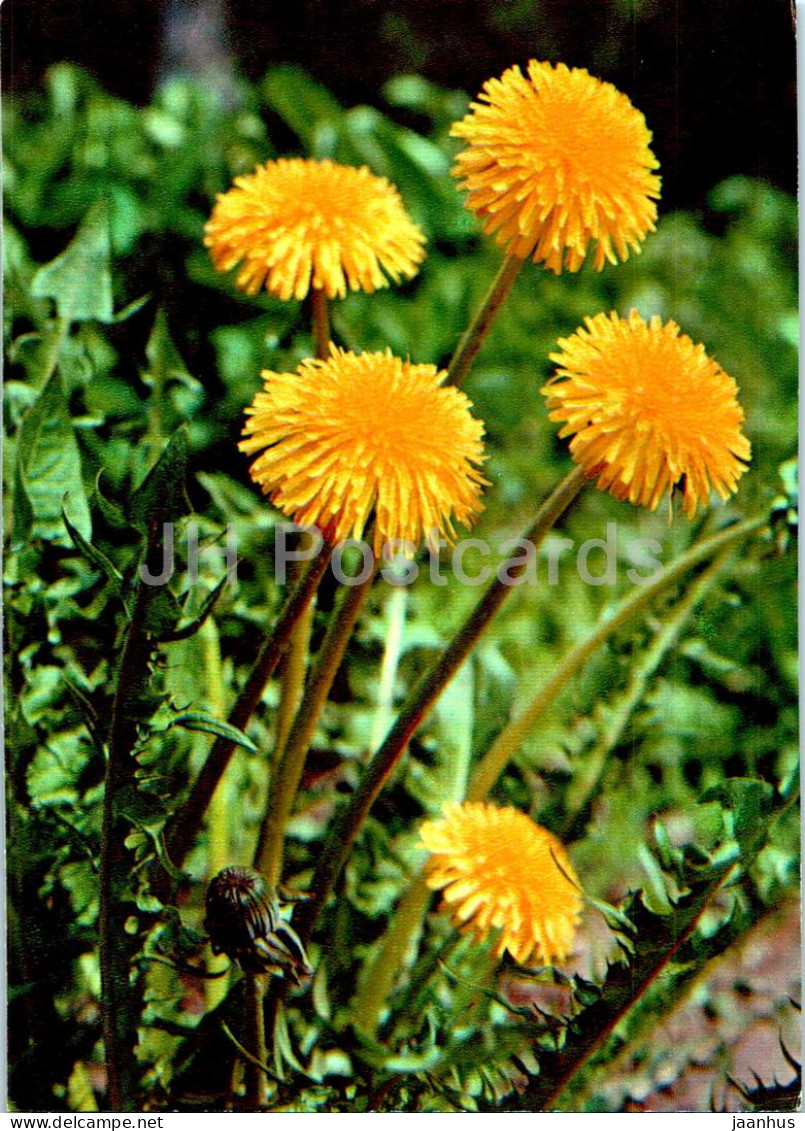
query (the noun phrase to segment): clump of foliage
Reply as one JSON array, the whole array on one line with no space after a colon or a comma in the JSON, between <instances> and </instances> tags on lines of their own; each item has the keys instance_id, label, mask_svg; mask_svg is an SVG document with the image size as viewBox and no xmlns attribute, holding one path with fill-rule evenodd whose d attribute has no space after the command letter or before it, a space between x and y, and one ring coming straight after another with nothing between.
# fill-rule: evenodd
<instances>
[{"instance_id":1,"label":"clump of foliage","mask_svg":"<svg viewBox=\"0 0 805 1131\"><path fill-rule=\"evenodd\" d=\"M279 690L271 683L248 726L227 721L266 628L284 601L273 567L275 514L253 488L235 442L262 368L289 369L313 352L307 310L263 295L245 300L211 267L201 235L216 194L259 162L288 151L368 166L394 183L430 241L426 268L399 293L354 294L332 313L335 341L445 363L498 263L450 184L449 124L465 110L466 97L403 75L385 87L386 108L344 107L297 70L277 68L226 107L200 82L172 80L142 110L110 97L75 67L56 66L43 92L6 103L5 341L9 363L5 392L9 1029L11 1102L20 1110L90 1110L110 1104L104 1065L116 1054L122 1067L117 1106L157 1110L219 1109L244 1103L243 978L205 948L204 888L221 867L250 862L270 787ZM724 542L638 604L621 569L614 585L583 586L560 548L561 586L520 589L445 693L371 812L310 942L313 984L291 992L276 978L266 1000L265 1105L289 1111L594 1110L602 1106L601 1075L626 1052L647 1045L658 1022L764 915L797 899L794 562L797 296L795 203L767 185L737 177L715 187L701 213L664 216L640 258L617 270L554 278L535 269L521 276L466 385L489 435L487 535L494 544L517 532L568 462L538 399L556 340L594 311L635 307L679 319L739 380L754 450L752 468L730 506L691 525L632 511L592 492L564 525L577 544L618 518L622 537L656 537L668 566L698 541L723 538L736 517L761 518L743 542ZM492 797L532 813L568 845L588 898L587 945L575 973L520 971L456 932L415 883L422 857L416 827L465 786L471 764L572 655L574 668L524 734ZM477 598L472 589L429 587L426 576L403 596L390 587L373 587L315 735L287 836L285 883L304 892L325 840L399 705ZM213 740L236 750L198 836L179 871L165 846ZM315 650L346 597L325 578L311 629ZM174 529L174 571L167 586L144 585L141 573L163 569L165 523ZM227 529L237 538L237 583L226 572ZM378 969L394 974L377 999Z\"/></svg>"}]
</instances>

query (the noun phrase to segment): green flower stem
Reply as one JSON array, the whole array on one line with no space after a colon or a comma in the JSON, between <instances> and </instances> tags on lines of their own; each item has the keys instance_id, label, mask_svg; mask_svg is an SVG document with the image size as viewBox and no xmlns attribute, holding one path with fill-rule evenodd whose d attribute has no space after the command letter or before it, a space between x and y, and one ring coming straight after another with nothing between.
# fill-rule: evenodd
<instances>
[{"instance_id":1,"label":"green flower stem","mask_svg":"<svg viewBox=\"0 0 805 1131\"><path fill-rule=\"evenodd\" d=\"M685 573L732 545L766 526L766 518L740 522L693 546L657 578L636 590L623 600L614 615L605 620L587 639L571 651L554 674L542 687L526 709L503 729L473 773L467 796L469 800L480 800L487 796L503 771L537 721L554 701L575 674L612 634L639 614L664 590L677 582Z\"/></svg>"},{"instance_id":2,"label":"green flower stem","mask_svg":"<svg viewBox=\"0 0 805 1131\"><path fill-rule=\"evenodd\" d=\"M359 979L358 990L349 1006L356 1030L373 1037L379 1029L384 1006L403 970L415 958L423 923L432 895L420 872L429 854L423 845L411 862L411 877L409 886L395 910L388 918L382 942L367 959ZM434 770L434 794L439 799L429 808L428 817L441 817L441 807L447 800L459 802L465 798L472 754L473 712L468 706L473 700L473 672L465 665L442 695L440 702L439 753L438 765Z\"/></svg>"},{"instance_id":3,"label":"green flower stem","mask_svg":"<svg viewBox=\"0 0 805 1131\"><path fill-rule=\"evenodd\" d=\"M387 625L377 695L376 706L368 748L373 749L380 743L393 719L394 690L401 653L407 603L407 590L400 586L392 589L387 602Z\"/></svg>"},{"instance_id":4,"label":"green flower stem","mask_svg":"<svg viewBox=\"0 0 805 1131\"><path fill-rule=\"evenodd\" d=\"M265 1033L264 1006L265 976L246 972L245 977L245 1010L247 1034L243 1044L252 1055L245 1063L245 1097L247 1110L258 1111L264 1107L266 1098L266 1081L265 1074L261 1066L267 1064L267 1053Z\"/></svg>"},{"instance_id":5,"label":"green flower stem","mask_svg":"<svg viewBox=\"0 0 805 1131\"><path fill-rule=\"evenodd\" d=\"M294 629L283 667L279 702L277 707L275 724L274 773L282 760L290 732L299 706L305 679L314 612L314 604L312 600L299 619Z\"/></svg>"},{"instance_id":6,"label":"green flower stem","mask_svg":"<svg viewBox=\"0 0 805 1131\"><path fill-rule=\"evenodd\" d=\"M141 705L148 694L149 662L153 646L146 629L148 607L158 590L139 582L117 673L107 744L108 752L105 776L99 876L99 959L101 979L101 1013L107 1077L107 1104L110 1111L139 1111L138 1096L139 1081L135 1049L142 1005L142 977L132 978L133 959L141 944L138 934L126 932L127 921L137 915L137 907L131 891L131 875L136 859L125 843L132 826L122 809L122 803L136 788L134 751L138 740ZM145 558L147 562L156 551L158 523L151 524Z\"/></svg>"},{"instance_id":7,"label":"green flower stem","mask_svg":"<svg viewBox=\"0 0 805 1131\"><path fill-rule=\"evenodd\" d=\"M264 641L245 686L228 719L229 723L241 731L245 729L263 694L265 688L287 647L295 625L310 603L329 564L331 553L326 548L316 555L299 577L289 595L273 631ZM229 738L217 738L184 805L177 813L165 838L168 859L179 869L193 843L213 794L226 769L236 746Z\"/></svg>"},{"instance_id":8,"label":"green flower stem","mask_svg":"<svg viewBox=\"0 0 805 1131\"><path fill-rule=\"evenodd\" d=\"M209 807L208 828L207 877L208 882L221 870L231 863L232 821L236 811L233 801L231 780L225 777L216 788ZM210 616L204 622L198 632L198 640L201 647L206 708L214 718L224 718L226 711L219 634L214 618ZM229 987L229 977L221 977L204 980L204 994L206 1011L210 1012L218 1006L225 997ZM224 954L208 958L208 968L214 973L226 970L231 965Z\"/></svg>"},{"instance_id":9,"label":"green flower stem","mask_svg":"<svg viewBox=\"0 0 805 1131\"><path fill-rule=\"evenodd\" d=\"M461 338L448 367L446 384L461 386L486 338L493 323L508 295L523 265L524 261L513 256L506 256L496 276L469 326Z\"/></svg>"},{"instance_id":10,"label":"green flower stem","mask_svg":"<svg viewBox=\"0 0 805 1131\"><path fill-rule=\"evenodd\" d=\"M492 584L432 669L423 676L407 700L390 731L367 768L359 785L345 809L334 822L323 848L311 885L314 899L301 910L299 935L308 943L314 925L331 892L370 809L404 752L410 739L445 687L468 656L511 590L511 584L506 584L498 578ZM557 520L579 493L586 479L581 468L574 468L540 508L535 521L525 536L537 548ZM510 580L524 571L525 561L521 554L512 557L505 565Z\"/></svg>"},{"instance_id":11,"label":"green flower stem","mask_svg":"<svg viewBox=\"0 0 805 1131\"><path fill-rule=\"evenodd\" d=\"M276 767L269 797L267 813L261 828L254 866L275 886L281 878L285 831L302 775L305 759L319 719L355 624L369 594L375 576L371 576L367 581L357 586L345 587L339 607L333 616L315 661L282 758Z\"/></svg>"},{"instance_id":12,"label":"green flower stem","mask_svg":"<svg viewBox=\"0 0 805 1131\"><path fill-rule=\"evenodd\" d=\"M274 774L282 760L290 731L299 705L308 658L314 611L312 602L300 618L294 629L282 676L279 704L276 717L274 759ZM323 289L314 287L311 291L312 313L312 324L316 357L323 360L329 356L330 331L328 301Z\"/></svg>"},{"instance_id":13,"label":"green flower stem","mask_svg":"<svg viewBox=\"0 0 805 1131\"><path fill-rule=\"evenodd\" d=\"M330 325L328 301L325 291L314 286L311 290L313 334L314 340L315 354L318 359L325 359L329 357L330 351Z\"/></svg>"},{"instance_id":14,"label":"green flower stem","mask_svg":"<svg viewBox=\"0 0 805 1131\"><path fill-rule=\"evenodd\" d=\"M405 966L408 953L417 945L425 914L433 894L421 874L414 878L389 920L388 928L378 953L366 972L365 980L359 988L351 1007L355 1028L365 1036L374 1037L379 1029L383 1008L394 986L395 981Z\"/></svg>"},{"instance_id":15,"label":"green flower stem","mask_svg":"<svg viewBox=\"0 0 805 1131\"><path fill-rule=\"evenodd\" d=\"M294 632L283 684L277 726L274 762L266 812L261 826L255 853L255 867L275 885L281 877L285 829L302 775L305 758L319 718L356 619L369 588L360 585L357 599L342 601L341 613L346 612L346 620L341 624L339 613L334 617L322 647L318 663L303 701L299 703L309 650L312 607L309 611L307 623L301 619ZM330 354L330 326L328 301L324 289L312 287L311 292L313 334L317 359L325 360ZM345 634L333 640L332 629Z\"/></svg>"}]
</instances>

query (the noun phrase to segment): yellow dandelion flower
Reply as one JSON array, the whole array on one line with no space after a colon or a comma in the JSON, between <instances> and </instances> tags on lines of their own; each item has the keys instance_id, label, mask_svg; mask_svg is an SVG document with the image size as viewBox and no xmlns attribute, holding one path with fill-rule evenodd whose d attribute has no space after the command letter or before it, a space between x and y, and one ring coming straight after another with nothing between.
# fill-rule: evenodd
<instances>
[{"instance_id":1,"label":"yellow dandelion flower","mask_svg":"<svg viewBox=\"0 0 805 1131\"><path fill-rule=\"evenodd\" d=\"M564 961L570 953L583 899L576 878L563 846L554 835L514 808L499 808L485 802L445 803L443 819L423 822L420 837L431 854L427 864L427 884L433 889L443 889L443 900L452 907L455 921L483 941L495 927L501 931L495 953L499 958L507 950L515 961L525 965L533 958L544 964Z\"/></svg>"},{"instance_id":2,"label":"yellow dandelion flower","mask_svg":"<svg viewBox=\"0 0 805 1131\"><path fill-rule=\"evenodd\" d=\"M682 485L684 513L693 518L698 506L708 505L712 487L724 501L733 493L751 455L750 445L740 429L745 414L737 401L737 383L672 321L664 325L656 315L647 324L634 309L626 319L602 314L585 319L586 327L558 343L561 351L550 356L559 368L543 389L552 420L566 422L559 435L571 436L570 453L591 477L598 477L597 486L620 499L655 509L668 489Z\"/></svg>"},{"instance_id":3,"label":"yellow dandelion flower","mask_svg":"<svg viewBox=\"0 0 805 1131\"><path fill-rule=\"evenodd\" d=\"M357 354L332 347L328 360L303 360L296 373L263 372L265 385L248 410L241 450L260 453L250 469L252 477L280 510L302 525L317 525L330 543L360 537L372 510L375 515L375 554L387 543L403 539L417 546L424 535L431 542L436 531L454 539L453 519L468 527L482 507L479 497L484 480L477 468L483 461L483 424L470 414L471 401L454 387L440 387L445 374L430 365L415 365L384 352Z\"/></svg>"},{"instance_id":4,"label":"yellow dandelion flower","mask_svg":"<svg viewBox=\"0 0 805 1131\"><path fill-rule=\"evenodd\" d=\"M586 70L529 61L527 78L517 65L487 82L469 114L450 131L469 144L458 156L454 173L468 192L467 207L479 215L485 230L514 257L542 262L554 272L579 270L591 243L595 243L595 268L625 259L655 227L661 180L651 172L659 166L649 146L652 136L641 113L612 85L592 77Z\"/></svg>"},{"instance_id":5,"label":"yellow dandelion flower","mask_svg":"<svg viewBox=\"0 0 805 1131\"><path fill-rule=\"evenodd\" d=\"M205 229L205 241L217 270L227 271L241 263L236 285L250 295L256 295L263 286L281 300L303 299L311 287L323 289L329 299L346 296L347 288L369 292L388 285L388 276L396 282L413 277L424 257L424 235L407 214L395 186L364 168L341 166L328 160L280 159L257 168L254 173L237 178L232 189L220 195Z\"/></svg>"}]
</instances>

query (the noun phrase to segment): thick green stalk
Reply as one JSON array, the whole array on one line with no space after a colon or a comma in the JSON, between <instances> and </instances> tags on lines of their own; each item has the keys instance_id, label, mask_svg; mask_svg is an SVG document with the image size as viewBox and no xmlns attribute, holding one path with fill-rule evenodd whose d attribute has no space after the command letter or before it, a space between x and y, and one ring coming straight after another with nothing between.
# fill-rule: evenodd
<instances>
[{"instance_id":1,"label":"thick green stalk","mask_svg":"<svg viewBox=\"0 0 805 1131\"><path fill-rule=\"evenodd\" d=\"M350 1006L356 1029L368 1036L374 1036L380 1026L383 1008L410 956L415 954L424 918L432 895L419 871L427 856L424 846L412 862L412 882L389 919L382 942L367 961L359 979L358 989ZM465 797L472 754L474 685L472 665L464 665L440 697L436 738L438 753L436 765L431 770L432 790L428 816L438 817L445 801L462 801Z\"/></svg>"},{"instance_id":2,"label":"thick green stalk","mask_svg":"<svg viewBox=\"0 0 805 1131\"><path fill-rule=\"evenodd\" d=\"M466 621L430 671L425 674L413 690L384 741L369 764L359 785L346 807L335 822L325 843L311 885L313 900L303 908L300 917L300 933L308 942L313 927L349 855L350 850L375 800L402 756L410 739L447 684L470 654L478 640L511 591L511 582L525 570L526 561L521 553L508 560ZM585 482L584 471L575 467L540 508L534 523L524 537L537 548L554 524L576 497Z\"/></svg>"},{"instance_id":3,"label":"thick green stalk","mask_svg":"<svg viewBox=\"0 0 805 1131\"><path fill-rule=\"evenodd\" d=\"M247 1033L243 1044L254 1058L246 1061L244 1067L246 1091L245 1097L247 1110L258 1111L265 1106L266 1092L266 1076L260 1066L267 1063L264 1010L265 975L245 973L245 1012Z\"/></svg>"},{"instance_id":4,"label":"thick green stalk","mask_svg":"<svg viewBox=\"0 0 805 1131\"><path fill-rule=\"evenodd\" d=\"M473 774L468 792L468 800L478 800L486 797L505 768L535 724L576 673L610 636L639 614L664 590L677 582L688 571L765 526L766 519L754 519L735 524L690 548L658 577L637 589L624 599L614 614L600 624L588 638L569 653L554 674L543 686L522 713L508 724L492 744Z\"/></svg>"},{"instance_id":5,"label":"thick green stalk","mask_svg":"<svg viewBox=\"0 0 805 1131\"><path fill-rule=\"evenodd\" d=\"M245 729L263 694L265 688L287 647L294 627L313 597L330 560L330 552L325 548L312 559L298 579L287 600L273 631L264 641L245 685L228 719L230 724L240 730ZM229 738L217 738L212 748L186 802L177 813L166 836L166 846L168 857L177 869L181 866L193 843L213 794L228 765L236 745Z\"/></svg>"},{"instance_id":6,"label":"thick green stalk","mask_svg":"<svg viewBox=\"0 0 805 1131\"><path fill-rule=\"evenodd\" d=\"M380 743L393 719L394 690L401 652L407 602L407 590L400 586L392 589L386 605L387 621L384 645L384 650L379 679L375 712L368 748L373 749Z\"/></svg>"},{"instance_id":7,"label":"thick green stalk","mask_svg":"<svg viewBox=\"0 0 805 1131\"><path fill-rule=\"evenodd\" d=\"M409 950L417 945L425 914L433 894L421 873L414 878L391 916L380 949L366 972L364 984L360 988L351 1007L355 1028L366 1036L374 1037L379 1027L384 1006L400 973L404 968Z\"/></svg>"},{"instance_id":8,"label":"thick green stalk","mask_svg":"<svg viewBox=\"0 0 805 1131\"><path fill-rule=\"evenodd\" d=\"M294 628L283 671L275 725L275 742L271 777L275 777L282 762L289 734L298 709L303 687L309 652L314 611L312 601ZM325 360L329 355L330 330L328 301L323 289L313 288L311 292L312 314L312 325L316 357ZM272 780L270 788L274 788Z\"/></svg>"},{"instance_id":9,"label":"thick green stalk","mask_svg":"<svg viewBox=\"0 0 805 1131\"><path fill-rule=\"evenodd\" d=\"M305 759L318 722L356 621L365 603L374 580L373 576L359 586L345 587L338 609L333 616L315 661L282 758L276 767L269 797L267 813L261 828L255 859L255 867L275 886L282 874L283 848L285 831L302 775Z\"/></svg>"},{"instance_id":10,"label":"thick green stalk","mask_svg":"<svg viewBox=\"0 0 805 1131\"><path fill-rule=\"evenodd\" d=\"M446 383L459 386L463 383L496 317L508 296L524 261L512 256L506 256L498 272L467 330L463 334L448 366Z\"/></svg>"},{"instance_id":11,"label":"thick green stalk","mask_svg":"<svg viewBox=\"0 0 805 1131\"><path fill-rule=\"evenodd\" d=\"M207 878L208 882L221 870L232 862L231 851L231 835L232 821L235 811L232 794L231 779L225 777L216 788L210 804L208 822ZM201 647L206 708L214 718L223 718L226 711L219 636L214 618L210 615L199 629L198 638ZM210 978L204 982L205 1011L210 1012L221 1003L229 989L229 977ZM224 954L208 958L208 967L212 973L219 973L228 969L231 964Z\"/></svg>"},{"instance_id":12,"label":"thick green stalk","mask_svg":"<svg viewBox=\"0 0 805 1131\"><path fill-rule=\"evenodd\" d=\"M276 712L275 727L275 741L272 772L275 775L282 760L290 732L299 707L305 679L314 613L314 603L310 602L294 629L284 663L280 691L280 697Z\"/></svg>"}]
</instances>

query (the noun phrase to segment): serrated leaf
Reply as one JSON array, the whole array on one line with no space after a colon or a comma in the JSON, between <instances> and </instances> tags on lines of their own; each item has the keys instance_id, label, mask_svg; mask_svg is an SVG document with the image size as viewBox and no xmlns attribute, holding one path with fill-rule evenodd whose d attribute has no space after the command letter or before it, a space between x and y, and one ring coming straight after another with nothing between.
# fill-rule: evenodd
<instances>
[{"instance_id":1,"label":"serrated leaf","mask_svg":"<svg viewBox=\"0 0 805 1131\"><path fill-rule=\"evenodd\" d=\"M226 739L253 754L259 754L259 749L242 731L203 712L183 712L172 719L171 725L183 727L185 729L204 732Z\"/></svg>"},{"instance_id":2,"label":"serrated leaf","mask_svg":"<svg viewBox=\"0 0 805 1131\"><path fill-rule=\"evenodd\" d=\"M15 536L22 539L26 534L52 541L66 536L62 515L65 495L69 493L74 528L87 540L91 535L90 513L81 473L81 459L72 423L68 411L59 374L55 372L42 390L35 404L26 415L21 428L18 445L17 482L25 497L26 507L16 506L15 523L26 523L26 529L16 525Z\"/></svg>"},{"instance_id":3,"label":"serrated leaf","mask_svg":"<svg viewBox=\"0 0 805 1131\"><path fill-rule=\"evenodd\" d=\"M757 779L741 778L731 778L710 788L701 798L702 803L719 801L731 814L731 833L740 847L742 854L755 853L766 836L775 791L769 783Z\"/></svg>"},{"instance_id":4,"label":"serrated leaf","mask_svg":"<svg viewBox=\"0 0 805 1131\"><path fill-rule=\"evenodd\" d=\"M148 635L153 641L162 642L175 638L176 626L182 616L182 609L177 599L166 584L153 587L145 611L145 628Z\"/></svg>"},{"instance_id":5,"label":"serrated leaf","mask_svg":"<svg viewBox=\"0 0 805 1131\"><path fill-rule=\"evenodd\" d=\"M103 754L104 744L99 718L92 702L82 689L77 686L62 672L62 680L73 702L83 719L89 733L98 752Z\"/></svg>"},{"instance_id":6,"label":"serrated leaf","mask_svg":"<svg viewBox=\"0 0 805 1131\"><path fill-rule=\"evenodd\" d=\"M69 519L63 506L62 509L62 518L69 534L76 548L80 551L104 573L118 590L123 580L122 575L109 558L86 538L80 532Z\"/></svg>"},{"instance_id":7,"label":"serrated leaf","mask_svg":"<svg viewBox=\"0 0 805 1131\"><path fill-rule=\"evenodd\" d=\"M585 894L585 903L599 911L604 918L611 930L625 935L630 939L634 937L635 930L634 925L622 911L611 904L602 901Z\"/></svg>"},{"instance_id":8,"label":"serrated leaf","mask_svg":"<svg viewBox=\"0 0 805 1131\"><path fill-rule=\"evenodd\" d=\"M189 372L170 335L164 310L161 306L157 312L152 330L146 346L146 354L149 364L148 372L143 375L149 384L161 387L169 379L177 379L196 388L198 383Z\"/></svg>"},{"instance_id":9,"label":"serrated leaf","mask_svg":"<svg viewBox=\"0 0 805 1131\"><path fill-rule=\"evenodd\" d=\"M186 429L182 426L173 435L156 464L151 469L131 500L131 522L139 529L147 533L164 518L175 523L193 511L186 492L186 483L189 449Z\"/></svg>"},{"instance_id":10,"label":"serrated leaf","mask_svg":"<svg viewBox=\"0 0 805 1131\"><path fill-rule=\"evenodd\" d=\"M113 314L111 269L111 256L108 207L106 201L98 200L88 211L73 240L57 258L39 269L32 280L31 293L37 297L52 297L55 301L60 318L68 322L90 320L111 321Z\"/></svg>"},{"instance_id":11,"label":"serrated leaf","mask_svg":"<svg viewBox=\"0 0 805 1131\"><path fill-rule=\"evenodd\" d=\"M164 643L180 641L189 638L197 633L203 626L213 609L223 589L230 582L227 574L215 587L206 598L198 615L187 624L176 628L159 639Z\"/></svg>"},{"instance_id":12,"label":"serrated leaf","mask_svg":"<svg viewBox=\"0 0 805 1131\"><path fill-rule=\"evenodd\" d=\"M115 529L133 529L123 510L105 497L101 490L101 478L105 472L103 468L97 475L93 490L93 502L97 507L106 522Z\"/></svg>"},{"instance_id":13,"label":"serrated leaf","mask_svg":"<svg viewBox=\"0 0 805 1131\"><path fill-rule=\"evenodd\" d=\"M118 324L128 320L148 303L151 299L151 294L147 293L133 300L121 308L109 321L114 324Z\"/></svg>"},{"instance_id":14,"label":"serrated leaf","mask_svg":"<svg viewBox=\"0 0 805 1131\"><path fill-rule=\"evenodd\" d=\"M39 749L27 770L26 781L32 804L45 806L63 803L74 804L78 799L77 782L89 759L90 749L82 732L62 733L58 736L58 744Z\"/></svg>"}]
</instances>

